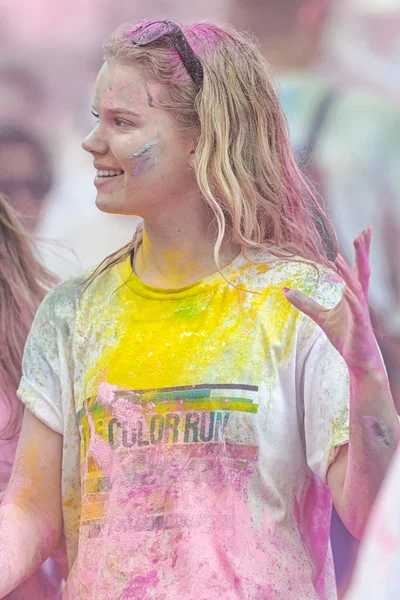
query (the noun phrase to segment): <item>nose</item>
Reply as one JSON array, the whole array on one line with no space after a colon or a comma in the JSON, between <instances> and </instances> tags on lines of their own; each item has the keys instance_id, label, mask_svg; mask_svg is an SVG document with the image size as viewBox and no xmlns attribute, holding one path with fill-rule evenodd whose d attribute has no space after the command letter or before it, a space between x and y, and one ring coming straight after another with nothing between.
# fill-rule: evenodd
<instances>
[{"instance_id":1,"label":"nose","mask_svg":"<svg viewBox=\"0 0 400 600\"><path fill-rule=\"evenodd\" d=\"M108 146L106 141L98 125L92 131L82 142L82 148L86 151L92 154L106 154L108 150Z\"/></svg>"}]
</instances>

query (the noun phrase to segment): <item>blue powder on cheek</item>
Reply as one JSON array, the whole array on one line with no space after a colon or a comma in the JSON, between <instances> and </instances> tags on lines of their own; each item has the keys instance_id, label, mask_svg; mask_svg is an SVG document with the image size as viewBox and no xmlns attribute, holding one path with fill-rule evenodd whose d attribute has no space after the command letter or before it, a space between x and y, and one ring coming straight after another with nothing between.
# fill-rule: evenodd
<instances>
[{"instance_id":1,"label":"blue powder on cheek","mask_svg":"<svg viewBox=\"0 0 400 600\"><path fill-rule=\"evenodd\" d=\"M159 143L158 142L158 137L157 139L151 140L140 149L128 157L128 160L132 160L136 158L140 157L147 152L154 146Z\"/></svg>"}]
</instances>

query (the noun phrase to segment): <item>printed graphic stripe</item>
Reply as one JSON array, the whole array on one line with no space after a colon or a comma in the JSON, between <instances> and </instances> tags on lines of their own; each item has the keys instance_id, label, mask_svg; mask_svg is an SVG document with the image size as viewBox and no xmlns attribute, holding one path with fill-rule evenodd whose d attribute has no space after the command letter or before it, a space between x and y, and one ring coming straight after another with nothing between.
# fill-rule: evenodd
<instances>
[{"instance_id":1,"label":"printed graphic stripe","mask_svg":"<svg viewBox=\"0 0 400 600\"><path fill-rule=\"evenodd\" d=\"M161 388L148 389L136 390L129 390L129 392L138 394L157 393L186 391L187 390L208 390L219 389L242 390L258 392L258 386L243 384L198 384L200 385L180 386ZM115 392L117 398L127 392L122 390Z\"/></svg>"},{"instance_id":2,"label":"printed graphic stripe","mask_svg":"<svg viewBox=\"0 0 400 600\"><path fill-rule=\"evenodd\" d=\"M257 414L258 408L258 404L255 404L250 400L242 398L229 398L225 397L219 398L211 398L200 398L195 400L187 399L183 399L173 402L168 402L164 401L157 403L154 400L154 405L152 408L152 413L157 414L177 413L185 411L237 411Z\"/></svg>"},{"instance_id":3,"label":"printed graphic stripe","mask_svg":"<svg viewBox=\"0 0 400 600\"><path fill-rule=\"evenodd\" d=\"M193 410L229 410L256 413L258 409L257 405L252 399L240 397L230 397L229 393L225 396L213 396L212 391L216 390L221 391L236 390L258 392L258 386L231 384L203 384L199 385L171 387L172 388L159 388L143 390L121 390L114 392L114 399L124 398L140 406L154 409L155 413L163 414L170 412ZM96 396L87 399L92 411L104 410L102 403L96 401ZM77 418L80 423L86 411L82 407L77 414ZM152 404L156 406L148 406Z\"/></svg>"}]
</instances>

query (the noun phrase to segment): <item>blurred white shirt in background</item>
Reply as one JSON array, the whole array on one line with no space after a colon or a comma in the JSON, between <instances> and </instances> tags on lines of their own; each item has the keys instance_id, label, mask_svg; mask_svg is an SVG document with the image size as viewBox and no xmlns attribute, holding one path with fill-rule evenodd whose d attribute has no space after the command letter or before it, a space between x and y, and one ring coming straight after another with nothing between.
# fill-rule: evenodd
<instances>
[{"instance_id":1,"label":"blurred white shirt in background","mask_svg":"<svg viewBox=\"0 0 400 600\"><path fill-rule=\"evenodd\" d=\"M84 163L75 176L65 177L55 187L49 198L40 223L35 233L40 238L39 250L46 267L53 271L61 280L71 277L80 271L99 264L104 258L124 245L131 239L140 219L136 217L102 213L95 205L96 190L93 183L95 171L92 166L85 167Z\"/></svg>"}]
</instances>

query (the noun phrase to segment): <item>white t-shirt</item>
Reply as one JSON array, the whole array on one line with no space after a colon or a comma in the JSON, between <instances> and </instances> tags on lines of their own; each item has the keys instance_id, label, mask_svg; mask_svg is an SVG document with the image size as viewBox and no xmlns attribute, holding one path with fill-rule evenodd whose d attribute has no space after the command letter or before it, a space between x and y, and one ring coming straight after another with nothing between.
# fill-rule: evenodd
<instances>
[{"instance_id":1,"label":"white t-shirt","mask_svg":"<svg viewBox=\"0 0 400 600\"><path fill-rule=\"evenodd\" d=\"M71 571L64 596L65 600L151 600L208 600L212 598L262 600L335 600L336 593L329 537L331 499L325 476L339 445L348 442L349 383L347 366L318 326L290 305L280 289L285 286L302 290L328 308L340 300L344 283L332 272L296 261L276 261L269 253L249 254L254 263L240 255L223 272L176 291L148 287L132 273L129 257L104 274L80 297L82 276L59 285L47 297L38 312L27 343L19 395L28 408L51 428L64 435L62 486L64 526Z\"/></svg>"}]
</instances>

